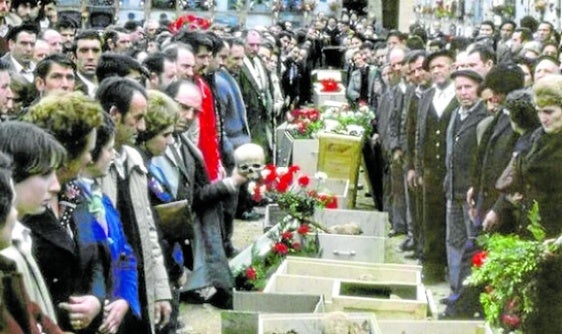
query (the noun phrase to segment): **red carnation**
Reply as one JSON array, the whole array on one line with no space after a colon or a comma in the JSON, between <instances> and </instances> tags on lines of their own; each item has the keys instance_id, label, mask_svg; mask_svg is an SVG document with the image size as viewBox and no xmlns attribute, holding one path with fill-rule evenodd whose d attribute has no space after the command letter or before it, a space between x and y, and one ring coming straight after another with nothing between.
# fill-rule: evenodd
<instances>
[{"instance_id":1,"label":"red carnation","mask_svg":"<svg viewBox=\"0 0 562 334\"><path fill-rule=\"evenodd\" d=\"M265 178L266 183L270 183L274 182L277 177L276 169L274 165L269 164L265 166L265 168L268 172Z\"/></svg>"},{"instance_id":2,"label":"red carnation","mask_svg":"<svg viewBox=\"0 0 562 334\"><path fill-rule=\"evenodd\" d=\"M300 251L301 249L301 244L299 242L295 242L292 244L292 248L296 251Z\"/></svg>"},{"instance_id":3,"label":"red carnation","mask_svg":"<svg viewBox=\"0 0 562 334\"><path fill-rule=\"evenodd\" d=\"M338 208L337 197L335 196L330 196L329 198L328 196L325 206L325 208L330 209L336 209Z\"/></svg>"},{"instance_id":4,"label":"red carnation","mask_svg":"<svg viewBox=\"0 0 562 334\"><path fill-rule=\"evenodd\" d=\"M521 323L521 320L519 316L515 315L507 314L505 314L501 316L502 323L512 329L515 329L519 327Z\"/></svg>"},{"instance_id":5,"label":"red carnation","mask_svg":"<svg viewBox=\"0 0 562 334\"><path fill-rule=\"evenodd\" d=\"M299 118L302 114L300 109L295 109L290 112L291 116L293 116L295 118Z\"/></svg>"},{"instance_id":6,"label":"red carnation","mask_svg":"<svg viewBox=\"0 0 562 334\"><path fill-rule=\"evenodd\" d=\"M487 256L487 253L484 251L480 251L473 255L472 260L472 265L478 268L479 267L481 267L485 261Z\"/></svg>"},{"instance_id":7,"label":"red carnation","mask_svg":"<svg viewBox=\"0 0 562 334\"><path fill-rule=\"evenodd\" d=\"M315 109L311 109L309 112L309 116L308 116L310 120L314 122L319 120L320 116L320 115L319 111Z\"/></svg>"},{"instance_id":8,"label":"red carnation","mask_svg":"<svg viewBox=\"0 0 562 334\"><path fill-rule=\"evenodd\" d=\"M250 280L256 280L257 278L257 271L251 266L247 268L245 272L245 277Z\"/></svg>"},{"instance_id":9,"label":"red carnation","mask_svg":"<svg viewBox=\"0 0 562 334\"><path fill-rule=\"evenodd\" d=\"M297 126L297 130L299 134L303 135L306 134L307 130L307 124L303 121L299 121Z\"/></svg>"},{"instance_id":10,"label":"red carnation","mask_svg":"<svg viewBox=\"0 0 562 334\"><path fill-rule=\"evenodd\" d=\"M301 235L305 235L310 232L310 228L308 224L303 224L298 228L297 232Z\"/></svg>"},{"instance_id":11,"label":"red carnation","mask_svg":"<svg viewBox=\"0 0 562 334\"><path fill-rule=\"evenodd\" d=\"M283 233L281 237L283 241L284 240L288 240L292 239L293 235L293 232L291 231L287 231Z\"/></svg>"},{"instance_id":12,"label":"red carnation","mask_svg":"<svg viewBox=\"0 0 562 334\"><path fill-rule=\"evenodd\" d=\"M276 190L281 193L283 193L287 191L289 187L291 182L286 178L282 177L279 182L276 186Z\"/></svg>"},{"instance_id":13,"label":"red carnation","mask_svg":"<svg viewBox=\"0 0 562 334\"><path fill-rule=\"evenodd\" d=\"M286 255L288 252L288 247L284 243L278 242L274 245L273 249L274 253L276 253L280 255Z\"/></svg>"},{"instance_id":14,"label":"red carnation","mask_svg":"<svg viewBox=\"0 0 562 334\"><path fill-rule=\"evenodd\" d=\"M310 183L310 178L306 175L302 175L304 176L299 177L297 183L298 181L299 186L303 187L303 188L308 186Z\"/></svg>"}]
</instances>

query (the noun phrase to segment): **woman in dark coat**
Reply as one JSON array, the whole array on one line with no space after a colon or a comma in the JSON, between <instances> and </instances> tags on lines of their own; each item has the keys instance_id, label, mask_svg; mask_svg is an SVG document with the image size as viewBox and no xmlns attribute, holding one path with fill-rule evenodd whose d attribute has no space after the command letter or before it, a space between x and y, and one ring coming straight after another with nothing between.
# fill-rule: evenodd
<instances>
[{"instance_id":1,"label":"woman in dark coat","mask_svg":"<svg viewBox=\"0 0 562 334\"><path fill-rule=\"evenodd\" d=\"M103 272L102 247L95 239L91 223L96 220L88 207L83 190L77 180L78 173L91 161L90 151L94 148L96 131L102 120L102 109L95 101L78 92L50 95L31 108L25 119L41 127L54 136L67 150L67 159L57 173L62 190L50 209L39 215L23 217L22 223L32 230L33 254L39 265L56 308L60 327L64 330L79 333L96 333L102 320L102 306L107 293Z\"/></svg>"},{"instance_id":2,"label":"woman in dark coat","mask_svg":"<svg viewBox=\"0 0 562 334\"><path fill-rule=\"evenodd\" d=\"M521 155L520 161L516 164L515 175L520 185L515 191L521 194L521 225L526 226L526 210L532 207L534 201L538 202L542 225L546 233L546 238L556 238L562 234L562 180L559 176L562 159L562 75L549 75L537 81L533 88L537 111L541 126L532 135L528 152ZM553 256L547 256L541 267L534 284L537 295L537 301L533 308L533 312L523 323L523 332L527 334L544 333L562 333L562 282L560 278L562 274L562 256L558 254Z\"/></svg>"}]
</instances>

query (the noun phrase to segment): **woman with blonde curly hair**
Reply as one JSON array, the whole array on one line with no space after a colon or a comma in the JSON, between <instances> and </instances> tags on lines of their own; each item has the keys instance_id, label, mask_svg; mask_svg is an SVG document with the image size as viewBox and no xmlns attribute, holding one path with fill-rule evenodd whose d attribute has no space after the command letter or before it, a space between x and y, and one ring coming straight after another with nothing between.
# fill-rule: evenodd
<instances>
[{"instance_id":1,"label":"woman with blonde curly hair","mask_svg":"<svg viewBox=\"0 0 562 334\"><path fill-rule=\"evenodd\" d=\"M54 136L68 152L63 165L57 171L58 178L62 185L62 190L43 214L24 216L21 222L32 230L33 247L32 251L41 269L55 305L60 326L63 330L81 333L96 333L102 320L102 307L106 294L106 289L103 271L101 248L93 233L95 218L87 204L82 186L77 180L78 173L91 161L91 151L94 147L97 127L102 123L102 109L98 103L79 92L54 94L46 97L30 109L24 120L34 123Z\"/></svg>"}]
</instances>

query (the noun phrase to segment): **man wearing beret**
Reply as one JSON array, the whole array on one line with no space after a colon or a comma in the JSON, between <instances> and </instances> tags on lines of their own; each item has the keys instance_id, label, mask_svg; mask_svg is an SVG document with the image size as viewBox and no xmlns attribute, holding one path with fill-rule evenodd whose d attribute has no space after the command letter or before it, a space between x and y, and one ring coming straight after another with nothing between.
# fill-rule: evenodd
<instances>
[{"instance_id":1,"label":"man wearing beret","mask_svg":"<svg viewBox=\"0 0 562 334\"><path fill-rule=\"evenodd\" d=\"M449 313L458 312L454 306L461 289L463 281L470 272L470 261L468 265L468 270L462 270L467 263L463 263L464 254L468 240L474 238L473 226L469 216L469 207L465 200L466 192L470 186L470 172L476 159L477 147L477 126L481 120L487 116L486 104L479 97L480 86L484 80L480 74L472 70L458 70L451 75L454 81L456 97L459 107L453 113L449 122L446 134L446 174L444 184L447 203L446 210L446 244L449 280L451 293L447 300Z\"/></svg>"},{"instance_id":2,"label":"man wearing beret","mask_svg":"<svg viewBox=\"0 0 562 334\"><path fill-rule=\"evenodd\" d=\"M445 238L446 222L446 204L443 183L445 175L446 133L450 118L454 110L458 108L458 103L455 97L455 89L450 77L455 56L447 50L440 50L428 55L423 64L424 69L430 73L433 86L423 94L419 102L414 164L414 170L408 171L408 183L421 185L422 193L422 215L421 232L425 238L422 252L423 274L423 283L430 284L444 281L444 272L446 264Z\"/></svg>"}]
</instances>

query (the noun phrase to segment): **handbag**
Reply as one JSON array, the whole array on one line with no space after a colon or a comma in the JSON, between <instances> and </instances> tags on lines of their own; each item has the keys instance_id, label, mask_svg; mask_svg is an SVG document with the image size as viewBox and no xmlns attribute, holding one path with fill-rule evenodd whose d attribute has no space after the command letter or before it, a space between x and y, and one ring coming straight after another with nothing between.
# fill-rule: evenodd
<instances>
[{"instance_id":1,"label":"handbag","mask_svg":"<svg viewBox=\"0 0 562 334\"><path fill-rule=\"evenodd\" d=\"M168 240L179 240L192 239L194 235L192 224L193 222L193 216L189 202L186 200L181 200L154 206L156 214L160 223L159 226L164 238Z\"/></svg>"}]
</instances>

